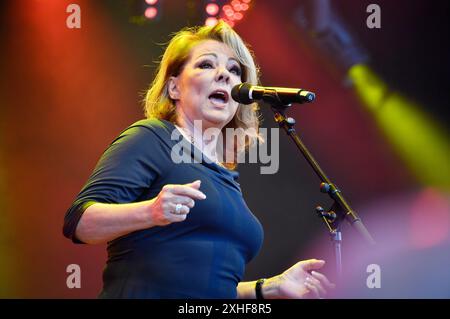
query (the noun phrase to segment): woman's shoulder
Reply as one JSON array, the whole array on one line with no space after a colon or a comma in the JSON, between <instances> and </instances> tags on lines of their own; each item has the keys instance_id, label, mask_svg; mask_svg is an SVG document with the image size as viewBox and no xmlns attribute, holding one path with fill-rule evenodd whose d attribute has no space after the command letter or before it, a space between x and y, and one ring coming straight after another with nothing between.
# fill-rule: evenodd
<instances>
[{"instance_id":1,"label":"woman's shoulder","mask_svg":"<svg viewBox=\"0 0 450 319\"><path fill-rule=\"evenodd\" d=\"M142 119L135 122L124 129L121 132L117 138L119 139L128 136L138 136L147 137L151 136L158 137L164 139L171 136L172 133L175 128L174 124L168 121L155 118L150 118L148 119Z\"/></svg>"},{"instance_id":2,"label":"woman's shoulder","mask_svg":"<svg viewBox=\"0 0 450 319\"><path fill-rule=\"evenodd\" d=\"M166 120L163 120L155 118L148 118L146 119L142 119L130 125L127 129L129 129L135 127L142 127L157 132L165 131L170 133L174 128L174 124Z\"/></svg>"},{"instance_id":3,"label":"woman's shoulder","mask_svg":"<svg viewBox=\"0 0 450 319\"><path fill-rule=\"evenodd\" d=\"M164 120L154 119L143 119L133 123L121 131L110 143L103 153L107 156L111 156L116 159L121 156L124 158L132 158L136 157L143 158L152 158L157 154L160 158L162 153L163 152L167 153L166 149L170 149L171 145L171 133L174 127L172 123Z\"/></svg>"},{"instance_id":4,"label":"woman's shoulder","mask_svg":"<svg viewBox=\"0 0 450 319\"><path fill-rule=\"evenodd\" d=\"M152 144L158 141L168 144L168 140L171 140L171 135L175 127L171 122L154 118L146 119L139 120L130 125L121 131L119 135L112 141L110 145L115 145L127 143L125 144L129 145L135 144L137 145L148 144Z\"/></svg>"}]
</instances>

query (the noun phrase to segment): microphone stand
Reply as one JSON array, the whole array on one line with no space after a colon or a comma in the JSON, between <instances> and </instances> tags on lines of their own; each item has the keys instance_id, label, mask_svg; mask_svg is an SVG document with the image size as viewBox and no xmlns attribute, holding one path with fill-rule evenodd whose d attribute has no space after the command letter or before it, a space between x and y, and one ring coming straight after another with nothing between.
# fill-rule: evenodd
<instances>
[{"instance_id":1,"label":"microphone stand","mask_svg":"<svg viewBox=\"0 0 450 319\"><path fill-rule=\"evenodd\" d=\"M376 243L358 216L345 199L341 191L337 188L335 184L330 181L317 162L296 133L294 128L295 120L290 117L286 118L284 112L291 104L287 105L283 104L276 94L274 95L267 95L263 99L271 104L271 108L274 113L274 117L279 126L285 130L287 134L291 137L297 147L306 159L312 168L319 177L321 181L320 187L320 191L327 194L333 199L334 203L327 212L320 206L316 206L316 213L322 219L326 226L333 243L336 263L336 273L338 278L341 278L342 272L342 252L341 250L342 236L340 225L345 218L350 224L362 237L368 244L373 245Z\"/></svg>"}]
</instances>

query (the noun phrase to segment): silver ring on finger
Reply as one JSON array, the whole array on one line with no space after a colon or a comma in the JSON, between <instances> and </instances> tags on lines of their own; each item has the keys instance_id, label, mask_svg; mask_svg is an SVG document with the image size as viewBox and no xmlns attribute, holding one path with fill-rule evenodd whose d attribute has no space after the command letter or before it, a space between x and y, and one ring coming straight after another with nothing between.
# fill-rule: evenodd
<instances>
[{"instance_id":1,"label":"silver ring on finger","mask_svg":"<svg viewBox=\"0 0 450 319\"><path fill-rule=\"evenodd\" d=\"M181 213L182 215L181 210L183 206L182 204L178 203L177 205L176 203L175 210L175 214L180 215Z\"/></svg>"}]
</instances>

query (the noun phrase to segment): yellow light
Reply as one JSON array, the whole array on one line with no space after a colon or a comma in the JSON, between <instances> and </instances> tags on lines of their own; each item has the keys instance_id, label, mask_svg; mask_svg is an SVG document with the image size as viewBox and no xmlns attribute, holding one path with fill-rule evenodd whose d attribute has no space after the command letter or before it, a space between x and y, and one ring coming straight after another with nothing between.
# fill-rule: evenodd
<instances>
[{"instance_id":1,"label":"yellow light","mask_svg":"<svg viewBox=\"0 0 450 319\"><path fill-rule=\"evenodd\" d=\"M362 101L366 105L373 110L379 108L383 103L383 101L386 96L388 92L388 89L384 82L383 83L367 65L358 64L350 68L349 72L349 76L352 81L357 92Z\"/></svg>"},{"instance_id":2,"label":"yellow light","mask_svg":"<svg viewBox=\"0 0 450 319\"><path fill-rule=\"evenodd\" d=\"M435 186L450 193L450 146L449 132L445 129L417 104L397 92L390 91L385 83L366 65L355 65L349 71L349 76L353 83L356 91L363 104L371 110L378 124L386 138L391 144L394 150L400 157L420 182L426 185Z\"/></svg>"}]
</instances>

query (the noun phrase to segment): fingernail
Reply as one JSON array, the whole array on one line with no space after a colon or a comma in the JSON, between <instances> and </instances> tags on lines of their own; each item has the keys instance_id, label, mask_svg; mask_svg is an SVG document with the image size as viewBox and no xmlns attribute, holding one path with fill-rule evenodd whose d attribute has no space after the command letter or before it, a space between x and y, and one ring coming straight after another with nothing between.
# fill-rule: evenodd
<instances>
[{"instance_id":1,"label":"fingernail","mask_svg":"<svg viewBox=\"0 0 450 319\"><path fill-rule=\"evenodd\" d=\"M201 196L202 199L206 199L206 195L202 193Z\"/></svg>"}]
</instances>

